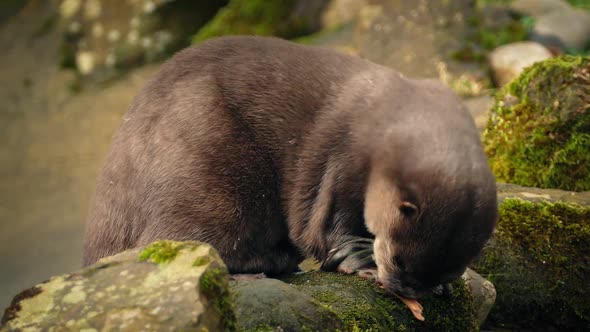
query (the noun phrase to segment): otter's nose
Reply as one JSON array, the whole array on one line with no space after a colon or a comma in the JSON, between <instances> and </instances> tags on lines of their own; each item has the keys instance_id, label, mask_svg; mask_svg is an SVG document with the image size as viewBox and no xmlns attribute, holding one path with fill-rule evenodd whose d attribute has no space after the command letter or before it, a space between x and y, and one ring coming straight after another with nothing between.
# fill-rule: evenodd
<instances>
[{"instance_id":1,"label":"otter's nose","mask_svg":"<svg viewBox=\"0 0 590 332\"><path fill-rule=\"evenodd\" d=\"M411 299L415 299L419 298L417 293L413 288L401 285L398 284L393 287L393 292L398 295L405 298Z\"/></svg>"}]
</instances>

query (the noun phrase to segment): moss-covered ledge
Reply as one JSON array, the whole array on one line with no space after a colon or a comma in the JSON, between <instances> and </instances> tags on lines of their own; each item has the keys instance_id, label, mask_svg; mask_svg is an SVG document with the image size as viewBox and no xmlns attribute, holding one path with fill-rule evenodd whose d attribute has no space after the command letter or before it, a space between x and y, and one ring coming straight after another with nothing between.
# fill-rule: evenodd
<instances>
[{"instance_id":1,"label":"moss-covered ledge","mask_svg":"<svg viewBox=\"0 0 590 332\"><path fill-rule=\"evenodd\" d=\"M485 248L481 258L475 265L475 269L495 285L497 292L496 304L490 313L488 323L494 326L540 330L587 330L590 326L590 289L587 284L590 279L590 192L570 192L558 190L530 188L507 184L499 184L499 206L500 218L496 232L489 246Z\"/></svg>"},{"instance_id":2,"label":"moss-covered ledge","mask_svg":"<svg viewBox=\"0 0 590 332\"><path fill-rule=\"evenodd\" d=\"M425 321L421 322L415 319L408 308L398 299L381 291L374 283L356 276L316 271L284 277L280 280L268 278L256 280L242 280L230 282L234 294L238 331L419 331L476 331L477 325L472 298L462 279L456 282L451 298L445 298L433 295L427 296L420 301L424 308Z\"/></svg>"},{"instance_id":3,"label":"moss-covered ledge","mask_svg":"<svg viewBox=\"0 0 590 332\"><path fill-rule=\"evenodd\" d=\"M291 284L300 291L312 297L317 303L335 313L344 323L347 331L414 331L418 330L439 331L472 331L477 330L473 301L462 279L455 282L452 298L444 298L433 294L422 298L420 302L424 308L425 321L421 322L415 319L408 308L397 298L387 294L376 287L374 283L355 276L313 271L307 273L288 277L283 280Z\"/></svg>"}]
</instances>

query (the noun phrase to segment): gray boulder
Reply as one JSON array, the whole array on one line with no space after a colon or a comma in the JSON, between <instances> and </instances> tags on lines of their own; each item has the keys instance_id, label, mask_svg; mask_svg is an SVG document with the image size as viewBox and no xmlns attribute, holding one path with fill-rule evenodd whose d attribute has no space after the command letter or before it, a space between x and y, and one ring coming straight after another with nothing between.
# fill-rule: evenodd
<instances>
[{"instance_id":1,"label":"gray boulder","mask_svg":"<svg viewBox=\"0 0 590 332\"><path fill-rule=\"evenodd\" d=\"M475 315L478 326L482 326L485 322L489 313L493 307L496 299L496 291L493 284L471 269L468 268L462 277L474 301L474 306L476 311Z\"/></svg>"},{"instance_id":2,"label":"gray boulder","mask_svg":"<svg viewBox=\"0 0 590 332\"><path fill-rule=\"evenodd\" d=\"M509 6L515 11L525 15L532 16L535 20L535 25L531 33L530 39L549 47L564 50L582 50L589 46L590 40L590 13L584 10L571 7L565 0L516 0Z\"/></svg>"},{"instance_id":3,"label":"gray boulder","mask_svg":"<svg viewBox=\"0 0 590 332\"><path fill-rule=\"evenodd\" d=\"M511 1L510 6L513 10L522 14L534 17L538 17L555 12L564 11L571 9L570 5L566 1L562 0L516 0L512 2Z\"/></svg>"}]
</instances>

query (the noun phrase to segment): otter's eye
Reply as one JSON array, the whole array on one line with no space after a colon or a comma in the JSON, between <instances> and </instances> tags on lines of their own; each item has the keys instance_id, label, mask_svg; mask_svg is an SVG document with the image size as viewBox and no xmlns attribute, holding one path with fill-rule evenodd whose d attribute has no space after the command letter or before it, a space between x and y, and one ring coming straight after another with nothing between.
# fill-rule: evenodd
<instances>
[{"instance_id":1,"label":"otter's eye","mask_svg":"<svg viewBox=\"0 0 590 332\"><path fill-rule=\"evenodd\" d=\"M411 216L415 215L418 211L418 207L415 205L407 201L403 201L405 202L402 202L399 208L402 213L407 216Z\"/></svg>"}]
</instances>

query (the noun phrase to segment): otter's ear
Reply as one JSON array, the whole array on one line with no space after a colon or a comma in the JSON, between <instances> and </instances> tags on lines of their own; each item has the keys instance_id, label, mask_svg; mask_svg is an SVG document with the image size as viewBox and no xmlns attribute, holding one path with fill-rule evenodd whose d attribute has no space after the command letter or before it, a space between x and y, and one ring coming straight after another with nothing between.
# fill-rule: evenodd
<instances>
[{"instance_id":1,"label":"otter's ear","mask_svg":"<svg viewBox=\"0 0 590 332\"><path fill-rule=\"evenodd\" d=\"M418 211L418 207L414 204L410 202L406 201L405 201L400 204L399 209L403 214L407 216L411 216L415 215Z\"/></svg>"}]
</instances>

